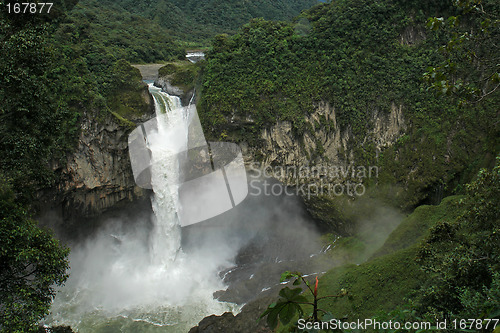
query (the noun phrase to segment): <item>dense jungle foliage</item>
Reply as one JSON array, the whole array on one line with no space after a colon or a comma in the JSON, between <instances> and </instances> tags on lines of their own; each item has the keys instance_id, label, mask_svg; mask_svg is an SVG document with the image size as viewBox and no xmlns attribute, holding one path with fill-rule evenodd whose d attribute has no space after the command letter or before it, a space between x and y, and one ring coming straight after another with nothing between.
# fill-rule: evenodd
<instances>
[{"instance_id":1,"label":"dense jungle foliage","mask_svg":"<svg viewBox=\"0 0 500 333\"><path fill-rule=\"evenodd\" d=\"M62 58L48 38L56 22L75 4L70 1L59 1L51 15L7 15L3 1L0 16L0 149L0 247L0 331L5 332L28 332L36 329L37 323L48 313L51 302L55 294L55 286L63 284L66 279L68 250L61 246L48 231L40 229L32 218L28 206L36 196L36 190L53 183L54 177L51 162L62 157L66 149L72 148L78 129L78 110L74 108L77 103L70 92L74 85L64 83L63 73L67 71L65 67L70 62Z\"/></svg>"},{"instance_id":2,"label":"dense jungle foliage","mask_svg":"<svg viewBox=\"0 0 500 333\"><path fill-rule=\"evenodd\" d=\"M209 11L206 6L195 14L188 12L193 3L177 2L187 14L184 22L179 15L168 18L161 13L170 14L174 4L141 2L123 3L130 11L114 1L55 0L50 13L37 14L8 12L17 1L6 0L0 2L0 194L1 245L0 260L2 270L0 281L0 331L30 331L47 312L54 294L53 286L62 284L66 278L68 252L46 231L39 229L31 217L41 189L54 187L57 182L57 171L65 162L66 155L75 149L83 116L100 122L114 116L126 126L133 125L128 118L146 111L136 108L146 88L138 71L130 66L129 62L155 62L182 59L185 54L183 45L193 40L204 43L217 32L229 31L248 18L260 13L252 4L242 17L235 16L242 7L222 15L228 7L212 3ZM265 17L269 19L291 17L313 1L275 2L265 1L259 9L265 11ZM183 30L175 34L169 29L169 22L179 22L185 28L196 26L198 31ZM234 22L216 31L214 19L224 19L234 16ZM203 23L193 23L199 13L203 16ZM151 5L150 11L137 13L140 8ZM180 41L179 36L194 36ZM160 12L161 6L168 10Z\"/></svg>"},{"instance_id":3,"label":"dense jungle foliage","mask_svg":"<svg viewBox=\"0 0 500 333\"><path fill-rule=\"evenodd\" d=\"M407 193L397 199L400 207L411 208L429 199L433 189L443 186L447 194L460 191L464 182L470 180L480 166L492 166L499 147L498 132L498 111L499 107L498 72L499 4L494 1L485 1L474 10L464 5L455 6L451 1L356 1L344 0L316 6L297 17L293 23L254 19L233 36L219 35L214 39L205 67L200 117L213 138L223 137L235 141L246 141L258 147L260 130L281 121L289 121L297 138L302 138L306 133L314 138L317 125L305 120L322 102L327 102L334 108L339 129L350 134L351 146L358 163L368 165L375 163L381 167L380 184L403 184ZM374 111L389 112L393 106L401 106L409 127L397 144L378 155L372 142L358 143L370 129L367 124ZM434 16L455 18L455 25L440 29L427 29L427 20ZM319 126L335 131L334 123L322 122ZM232 126L231 119L245 119L239 127ZM322 159L321 149L311 163ZM469 33L467 40L456 37Z\"/></svg>"},{"instance_id":4,"label":"dense jungle foliage","mask_svg":"<svg viewBox=\"0 0 500 333\"><path fill-rule=\"evenodd\" d=\"M315 0L256 0L252 1L238 0L228 0L224 1L216 0L201 1L189 0L134 1L130 0L123 0L115 1L107 0L99 2L104 5L113 4L119 6L132 13L148 18L169 31L183 42L194 43L200 45L206 44L216 33L234 33L240 27L251 19L261 17L270 20L290 20L304 10L319 2Z\"/></svg>"},{"instance_id":5,"label":"dense jungle foliage","mask_svg":"<svg viewBox=\"0 0 500 333\"><path fill-rule=\"evenodd\" d=\"M461 194L444 200L439 206L419 206L390 237L384 246L367 262L330 271L319 282L319 288L333 294L344 288L355 295L326 305L328 310L337 317L426 318L430 320L472 317L498 318L499 284L499 166L493 167L500 148L498 112L500 108L498 54L500 4L495 0L473 1L340 0L321 4L299 13L317 1L127 1L55 1L52 15L9 15L4 6L14 0L0 1L0 218L1 224L0 329L11 327L28 332L47 312L54 293L53 286L65 282L68 252L31 219L31 208L41 188L51 188L57 181L55 172L75 146L83 117L91 115L98 122L112 115L129 125L135 99L144 89L138 71L129 66L129 62L162 62L183 59L185 47L204 45L215 33L226 33L214 37L205 63L194 69L166 66L163 71L173 67L182 86L191 87L193 80L201 80L200 116L209 137L259 146L260 131L280 121L290 121L296 138L314 134L317 125L334 131L333 123L310 124L305 118L323 101L334 107L340 129L350 134L350 145L360 164L377 164L382 169L374 195L393 199L391 204L409 210L430 201L436 187L446 194ZM388 112L393 105L402 107L409 129L394 145L377 155L372 143L363 141L367 120L375 110ZM393 198L383 190L388 183L405 189L405 196ZM324 217L338 212L328 197L321 199ZM230 124L232 118L245 120L238 127ZM355 238L343 242L355 249ZM292 22L272 21L295 17Z\"/></svg>"},{"instance_id":6,"label":"dense jungle foliage","mask_svg":"<svg viewBox=\"0 0 500 333\"><path fill-rule=\"evenodd\" d=\"M252 18L259 17L274 20L290 19L317 2L316 0L274 1L265 0L253 1L183 1L173 0L151 1L131 1L125 0L113 1L81 0L61 25L57 34L59 39L77 45L80 50L88 49L89 53L126 60L133 63L149 63L166 61L184 57L184 48L189 46L206 47L213 36L219 33L233 33Z\"/></svg>"}]
</instances>

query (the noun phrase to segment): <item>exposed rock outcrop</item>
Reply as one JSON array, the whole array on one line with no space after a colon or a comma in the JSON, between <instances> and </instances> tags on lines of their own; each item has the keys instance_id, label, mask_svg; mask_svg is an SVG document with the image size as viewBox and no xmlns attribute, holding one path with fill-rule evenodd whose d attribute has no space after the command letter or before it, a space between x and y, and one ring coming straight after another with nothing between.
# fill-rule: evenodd
<instances>
[{"instance_id":1,"label":"exposed rock outcrop","mask_svg":"<svg viewBox=\"0 0 500 333\"><path fill-rule=\"evenodd\" d=\"M81 130L75 150L67 156L66 163L54 166L59 176L59 181L55 189L50 190L51 194L46 193L41 196L51 203L51 207L42 207L41 212L53 209L60 212L62 218L70 224L76 219L92 218L102 214L111 208L127 204L138 199L145 199L149 197L148 192L136 186L133 176L128 151L128 135L137 123L146 121L154 116L154 104L145 84L144 89L140 92L144 104L142 109L148 112L129 115L126 119L114 113L93 110L84 112L81 121Z\"/></svg>"},{"instance_id":2,"label":"exposed rock outcrop","mask_svg":"<svg viewBox=\"0 0 500 333\"><path fill-rule=\"evenodd\" d=\"M188 105L194 94L194 89L183 91L185 90L178 86L174 86L171 82L172 78L164 76L158 78L153 82L156 87L162 88L162 90L171 95L180 97L182 105Z\"/></svg>"},{"instance_id":3,"label":"exposed rock outcrop","mask_svg":"<svg viewBox=\"0 0 500 333\"><path fill-rule=\"evenodd\" d=\"M199 69L194 62L184 61L186 62L170 63L159 69L157 78L154 82L155 86L160 88L168 94L180 97L183 105L188 105L195 93L195 86L199 73Z\"/></svg>"},{"instance_id":4,"label":"exposed rock outcrop","mask_svg":"<svg viewBox=\"0 0 500 333\"><path fill-rule=\"evenodd\" d=\"M272 332L267 326L265 320L256 321L265 310L266 310L268 305L274 301L276 297L263 297L244 306L241 312L235 316L231 313L227 312L220 316L213 315L205 318L195 327L193 327L188 333L217 333L221 332L244 333L268 333Z\"/></svg>"},{"instance_id":5,"label":"exposed rock outcrop","mask_svg":"<svg viewBox=\"0 0 500 333\"><path fill-rule=\"evenodd\" d=\"M185 94L184 90L179 87L175 86L171 84L171 78L164 76L166 77L160 77L154 81L155 86L160 87L168 94L176 96L181 97Z\"/></svg>"},{"instance_id":6,"label":"exposed rock outcrop","mask_svg":"<svg viewBox=\"0 0 500 333\"><path fill-rule=\"evenodd\" d=\"M411 25L410 25L403 30L399 38L399 40L400 44L410 46L415 45L422 41L426 39L426 32L424 28Z\"/></svg>"},{"instance_id":7,"label":"exposed rock outcrop","mask_svg":"<svg viewBox=\"0 0 500 333\"><path fill-rule=\"evenodd\" d=\"M88 217L95 216L123 200L130 201L145 194L144 190L137 187L133 177L128 154L128 135L130 127L121 125L114 116L107 116L104 121L99 121L87 114L82 122L82 130L76 151L68 157L67 164L62 170L62 180L58 189L63 195L63 204L65 215L77 214Z\"/></svg>"},{"instance_id":8,"label":"exposed rock outcrop","mask_svg":"<svg viewBox=\"0 0 500 333\"><path fill-rule=\"evenodd\" d=\"M261 147L251 147L244 141L242 145L246 159L246 163L250 164L256 160L255 156L262 156L261 164L265 166L280 166L284 168L316 165L318 167L331 165L344 166L357 163L351 147L354 138L362 146L369 143L374 146L375 154L392 145L404 134L407 127L403 113L403 106L392 104L390 110L386 111L374 110L369 117L365 137L356 139L349 128L342 130L337 122L335 109L327 103L322 102L317 105L315 112L307 116L306 121L314 130L306 133L301 139L295 136L292 130L292 124L287 121L282 121L269 128L262 130L261 135ZM276 178L286 184L294 184L295 180L289 177L290 172L283 175L275 174ZM301 179L305 181L314 181L314 179Z\"/></svg>"}]
</instances>

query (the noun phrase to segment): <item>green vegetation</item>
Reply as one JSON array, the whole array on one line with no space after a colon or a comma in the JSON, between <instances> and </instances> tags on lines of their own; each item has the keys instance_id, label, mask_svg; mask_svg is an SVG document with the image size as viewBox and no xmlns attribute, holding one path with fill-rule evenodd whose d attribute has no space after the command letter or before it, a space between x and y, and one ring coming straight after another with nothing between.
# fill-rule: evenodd
<instances>
[{"instance_id":1,"label":"green vegetation","mask_svg":"<svg viewBox=\"0 0 500 333\"><path fill-rule=\"evenodd\" d=\"M458 218L451 220L442 220L431 229L429 235L419 250L418 261L424 270L431 279L425 284L419 297L419 310L426 315L440 319L460 319L478 315L482 318L500 318L500 215L500 155L495 166L492 170L481 170L474 182L467 186L467 197L460 201L460 208L463 213Z\"/></svg>"},{"instance_id":2,"label":"green vegetation","mask_svg":"<svg viewBox=\"0 0 500 333\"><path fill-rule=\"evenodd\" d=\"M56 167L64 163L66 155L74 150L80 131L80 123L83 116L93 119L97 119L113 113L124 120L132 111L135 118L144 111L137 98L145 88L137 71L124 61L116 61L112 56L108 57L91 53L91 48L83 48L58 35L59 23L65 20L63 8L70 9L74 2L55 1L52 15L8 15L2 2L0 14L0 110L0 233L0 330L7 332L30 332L36 330L38 322L47 314L55 292L55 287L62 285L66 279L68 250L60 245L49 232L40 229L30 216L35 209L41 189L53 187L57 182Z\"/></svg>"},{"instance_id":3,"label":"green vegetation","mask_svg":"<svg viewBox=\"0 0 500 333\"><path fill-rule=\"evenodd\" d=\"M85 101L85 93L78 100L74 98L82 84L77 75L67 82L59 80L63 75L74 70L76 66L65 67L70 63L60 55L47 37L53 30L53 24L64 15L63 8L69 9L74 3L56 0L57 9L50 15L7 15L3 7L0 13L0 75L0 152L2 156L0 165L0 331L5 332L35 332L39 320L47 314L55 293L55 287L63 284L66 279L68 250L60 245L49 232L40 229L28 212L39 189L54 184L55 178L51 165L63 157L66 150L73 147L78 131L79 114L74 108Z\"/></svg>"},{"instance_id":4,"label":"green vegetation","mask_svg":"<svg viewBox=\"0 0 500 333\"><path fill-rule=\"evenodd\" d=\"M460 12L455 16L429 18L427 26L433 30L445 29L451 33L451 39L439 49L445 56L444 62L435 67L430 67L424 77L429 82L431 87L439 94L455 95L464 102L478 102L495 92L500 86L500 66L498 53L491 46L495 44L500 37L500 20L498 3L492 3L485 8L480 0L471 1L457 1L456 5ZM471 26L475 27L474 31L470 31Z\"/></svg>"},{"instance_id":5,"label":"green vegetation","mask_svg":"<svg viewBox=\"0 0 500 333\"><path fill-rule=\"evenodd\" d=\"M0 13L0 75L1 79L0 84L0 151L2 155L0 162L0 171L10 182L22 202L28 202L38 188L53 184L54 179L50 164L63 156L64 150L71 147L79 130L78 125L79 114L72 106L84 102L85 94L80 95L81 99L74 98L84 84L73 71L74 79L64 82L59 79L69 72L67 61L60 56L53 45L46 39L54 26L42 16L38 19L18 20L19 16L7 15L3 9Z\"/></svg>"},{"instance_id":6,"label":"green vegetation","mask_svg":"<svg viewBox=\"0 0 500 333\"><path fill-rule=\"evenodd\" d=\"M276 302L271 304L260 318L267 317L267 324L272 330L277 327L279 322L286 326L290 321L298 316L303 318L305 313L302 307L308 305L313 308L310 316L305 319L308 321L318 322L320 312L327 313L319 307L319 301L331 298L340 298L348 295L344 289L336 295L319 296L318 288L319 280L316 276L314 288L306 279L302 273L298 272L291 272L287 271L281 275L280 282L288 282L288 280L294 279L293 286L305 285L308 294L312 299L311 303L303 294L303 289L300 287L292 289L286 287L279 291L280 299Z\"/></svg>"},{"instance_id":7,"label":"green vegetation","mask_svg":"<svg viewBox=\"0 0 500 333\"><path fill-rule=\"evenodd\" d=\"M142 78L138 69L131 67L129 63L122 59L116 62L111 68L112 74L104 94L108 102L108 106L113 113L121 118L121 120L137 119L150 111L150 105L145 103L145 99L149 99L147 88L142 82ZM129 121L130 125L135 127L135 123Z\"/></svg>"},{"instance_id":8,"label":"green vegetation","mask_svg":"<svg viewBox=\"0 0 500 333\"><path fill-rule=\"evenodd\" d=\"M467 195L446 198L439 206L421 206L403 221L371 259L358 265L346 265L331 269L319 279L318 289L327 294L334 294L340 290L346 290L350 297L326 299L321 308L329 314L322 319L340 318L344 321L369 318L381 320L418 321L426 320L432 322L465 318L487 319L500 317L499 249L500 193L500 155L493 170L481 170L474 182L467 186ZM296 325L282 327L280 331L294 331ZM276 320L271 318L270 324L274 329ZM300 303L308 303L310 299L306 298ZM270 314L272 310L267 310L264 315Z\"/></svg>"},{"instance_id":9,"label":"green vegetation","mask_svg":"<svg viewBox=\"0 0 500 333\"><path fill-rule=\"evenodd\" d=\"M308 133L318 145L310 161L324 156L325 148L315 134L320 127L333 135L336 127L324 117L312 123L305 119L324 101L335 109L337 125L350 136L349 147L360 164L377 164L382 172L366 195L408 210L432 201L431 194L437 187L447 194L465 194L444 199L439 206L421 206L408 216L382 245L367 242L366 235L353 224L361 214L369 216L361 201L352 206L347 198L318 197L307 204L314 217L349 237L338 238L327 258L333 264L353 262L331 270L318 280L321 293L335 295L342 289L349 291L350 298L324 299L324 306L333 318L397 317L404 313L409 319L499 318L500 280L499 247L500 167L491 168L500 149L498 111L500 107L498 66L499 8L497 1L451 1L341 0L320 4L302 13L292 22L270 21L290 18L317 1L170 0L150 1L110 0L56 1L52 15L8 15L3 9L8 0L0 4L0 177L0 328L29 332L48 311L55 287L65 282L68 252L48 233L38 228L29 214L41 189L53 187L57 182L55 170L76 145L83 117L101 122L114 118L131 129L149 110L147 92L138 72L128 62L167 62L159 72L186 91L201 88L200 116L209 137L247 143L259 148L261 131L279 121L289 121L298 140ZM402 107L408 129L394 145L376 153L373 142L363 143L373 111L389 112L394 107ZM317 291L310 288L312 300L289 288L267 313L270 326L290 322L295 315L309 316L297 303L313 302L312 320L318 320ZM185 46L203 46L216 32L205 62L195 65L182 62ZM466 186L481 167L486 167L470 185Z\"/></svg>"},{"instance_id":10,"label":"green vegetation","mask_svg":"<svg viewBox=\"0 0 500 333\"><path fill-rule=\"evenodd\" d=\"M429 66L446 62L447 55L436 51L440 46L449 42L454 32L441 29L435 32L426 30L427 17L438 15L454 15L461 11L449 2L365 1L342 0L316 6L300 15L293 23L273 22L256 19L247 24L234 36L219 35L214 39L212 49L207 54L200 113L200 118L208 134L217 139L224 133L232 141L245 141L258 148L261 130L282 121L289 121L299 142L306 133L315 140L316 124L309 123L305 118L322 102L327 102L335 108L337 122L341 130L350 134L349 146L359 164L377 164L381 171L378 182L381 187L391 184L405 190L393 202L397 206L410 210L422 203L432 202L431 193L438 187L448 194L460 193L461 186L472 178L480 166L492 166L494 156L499 148L498 132L497 111L500 106L498 91L492 91L478 103L458 104L455 96L436 95L423 78ZM386 112L401 105L407 126L406 135L395 144L377 155L372 142L360 143L369 129L368 121L375 110ZM476 51L472 42L467 46L493 64L496 60L494 44L483 42ZM498 15L498 7L494 1L483 1L482 7L488 15ZM497 38L498 27L493 25L484 34L491 40ZM474 30L479 21L471 21L469 30ZM483 66L473 68L475 73L483 73ZM461 62L461 69L472 68L470 64ZM237 127L232 123L233 119L243 119ZM323 126L332 136L334 128ZM379 191L379 197L392 195ZM317 155L321 158L321 146Z\"/></svg>"},{"instance_id":11,"label":"green vegetation","mask_svg":"<svg viewBox=\"0 0 500 333\"><path fill-rule=\"evenodd\" d=\"M351 298L331 301L323 307L333 314L335 318L363 319L371 317L379 311L390 311L400 305L404 304L404 298L421 285L425 279L425 275L420 271L414 260L416 253L415 247L389 254L383 257L374 259L360 265L350 265L333 269L320 278L320 288L324 288L327 294L336 288L343 288L347 290Z\"/></svg>"},{"instance_id":12,"label":"green vegetation","mask_svg":"<svg viewBox=\"0 0 500 333\"><path fill-rule=\"evenodd\" d=\"M315 0L289 0L285 1L267 0L256 0L252 1L238 0L209 0L205 1L187 0L162 0L153 2L126 0L112 1L101 1L106 7L110 2L115 6L119 6L132 13L143 16L156 22L170 33L180 40L191 46L206 46L211 38L216 34L225 33L232 34L240 27L251 19L261 17L270 20L288 20L299 14L301 10L309 8L318 2Z\"/></svg>"},{"instance_id":13,"label":"green vegetation","mask_svg":"<svg viewBox=\"0 0 500 333\"><path fill-rule=\"evenodd\" d=\"M113 1L81 0L62 22L56 34L56 38L66 44L76 44L75 52L87 52L96 57L112 57L116 60L123 59L133 63L148 63L169 61L184 58L186 47L206 47L213 36L219 33L233 33L239 27L254 17L263 17L274 20L289 19L299 14L301 10L308 8L315 4L317 0L271 1L267 0L251 1L223 1L217 0L207 1L163 0L154 2L125 0Z\"/></svg>"},{"instance_id":14,"label":"green vegetation","mask_svg":"<svg viewBox=\"0 0 500 333\"><path fill-rule=\"evenodd\" d=\"M364 261L368 251L367 244L362 240L355 236L344 237L340 237L334 234L325 234L322 239L326 239L326 246L331 245L331 250L330 248L326 255L330 261L331 260L340 264L351 263L359 263Z\"/></svg>"},{"instance_id":15,"label":"green vegetation","mask_svg":"<svg viewBox=\"0 0 500 333\"><path fill-rule=\"evenodd\" d=\"M446 198L439 206L421 206L405 219L401 223L390 235L385 243L370 260L360 264L346 264L340 267L333 268L320 278L319 288L326 294L336 293L343 288L349 292L350 298L330 300L322 308L331 313L334 318L364 319L372 317L380 311L390 311L405 304L405 297L409 296L424 283L427 278L425 273L421 271L415 259L418 252L419 244L429 233L429 229L440 222L444 218L451 220L458 215L457 206L460 197ZM339 251L329 253L331 260L336 260ZM340 254L345 245L340 244Z\"/></svg>"},{"instance_id":16,"label":"green vegetation","mask_svg":"<svg viewBox=\"0 0 500 333\"><path fill-rule=\"evenodd\" d=\"M36 221L32 220L23 208L16 203L14 193L6 182L0 177L0 264L1 268L0 273L0 332L32 332L36 330L39 321L48 313L52 300L55 295L55 287L62 285L67 278L66 271L69 267L67 257L69 250L61 246L50 233L37 227Z\"/></svg>"},{"instance_id":17,"label":"green vegetation","mask_svg":"<svg viewBox=\"0 0 500 333\"><path fill-rule=\"evenodd\" d=\"M167 78L171 84L182 89L185 93L191 90L197 85L197 83L201 69L201 64L198 63L194 64L188 61L183 62L169 63L163 67L159 69L158 73L159 77L163 78Z\"/></svg>"},{"instance_id":18,"label":"green vegetation","mask_svg":"<svg viewBox=\"0 0 500 333\"><path fill-rule=\"evenodd\" d=\"M72 51L81 57L84 53L91 64L95 64L111 58L115 61L121 59L136 63L150 63L184 58L185 53L183 48L172 37L171 31L161 27L154 22L139 15L133 14L124 9L113 1L81 0L61 23L54 37L65 45L72 45Z\"/></svg>"},{"instance_id":19,"label":"green vegetation","mask_svg":"<svg viewBox=\"0 0 500 333\"><path fill-rule=\"evenodd\" d=\"M60 22L65 20L64 13L50 21L28 21L18 22L13 15L9 15L2 11L0 30L0 75L2 79L0 86L0 151L2 155L0 170L12 185L21 203L30 204L39 189L53 186L57 179L51 166L59 164L74 147L80 132L80 122L82 114L87 111L87 117L104 116L109 110L124 120L137 119L148 110L144 96L146 87L141 81L141 75L124 60L116 61L114 56L74 42L70 38L60 35L61 27ZM93 40L85 40L92 45Z\"/></svg>"},{"instance_id":20,"label":"green vegetation","mask_svg":"<svg viewBox=\"0 0 500 333\"><path fill-rule=\"evenodd\" d=\"M433 206L423 205L418 207L413 213L403 220L396 230L392 232L381 248L376 251L373 257L377 257L386 254L391 253L409 247L416 242L423 240L423 238L429 235L429 229L435 226L438 222L446 220L450 221L456 219L460 213L460 210L457 210L457 203L463 196L451 196L444 199L439 206Z\"/></svg>"}]
</instances>

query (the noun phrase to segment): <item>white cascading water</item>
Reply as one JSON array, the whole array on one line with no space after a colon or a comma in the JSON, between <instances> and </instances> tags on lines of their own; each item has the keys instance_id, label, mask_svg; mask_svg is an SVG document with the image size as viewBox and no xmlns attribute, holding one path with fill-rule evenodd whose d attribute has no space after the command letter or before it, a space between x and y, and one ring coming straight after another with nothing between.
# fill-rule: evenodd
<instances>
[{"instance_id":1,"label":"white cascading water","mask_svg":"<svg viewBox=\"0 0 500 333\"><path fill-rule=\"evenodd\" d=\"M151 259L153 265L166 264L173 262L181 249L181 235L177 212L179 208L178 193L178 182L179 168L178 161L171 157L187 149L188 125L186 118L179 112L174 112L181 110L181 102L179 97L169 95L150 84L149 88L154 98L158 125L158 132L148 137L149 144L152 154L152 168L151 179L153 190L155 194L152 203L154 214L154 227L151 237Z\"/></svg>"},{"instance_id":2,"label":"white cascading water","mask_svg":"<svg viewBox=\"0 0 500 333\"><path fill-rule=\"evenodd\" d=\"M69 325L80 333L95 332L186 332L204 317L211 314L221 314L227 311L238 311L234 304L215 301L212 293L225 287L217 273L222 269L232 266L236 248L222 241L205 242L201 239L197 247L188 254L181 250L181 230L177 216L178 202L176 179L179 173L178 161L166 157L186 149L188 135L187 116L181 113L179 98L170 96L150 84L150 91L154 97L158 123L158 132L148 136L149 146L152 152L152 182L154 193L152 204L154 213L152 230L142 227L128 229L123 226L145 225L134 221L128 221L126 216L106 222L106 227L80 247L73 248L70 255L70 277L54 301L50 315L44 322L48 325Z\"/></svg>"}]
</instances>

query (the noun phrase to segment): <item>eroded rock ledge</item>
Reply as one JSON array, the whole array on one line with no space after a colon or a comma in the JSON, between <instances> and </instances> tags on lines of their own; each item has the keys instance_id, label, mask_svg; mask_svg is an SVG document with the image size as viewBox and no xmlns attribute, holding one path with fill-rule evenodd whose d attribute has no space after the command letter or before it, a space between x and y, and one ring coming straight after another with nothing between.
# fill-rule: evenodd
<instances>
[{"instance_id":1,"label":"eroded rock ledge","mask_svg":"<svg viewBox=\"0 0 500 333\"><path fill-rule=\"evenodd\" d=\"M90 219L100 216L110 209L126 205L138 200L145 200L149 198L149 192L136 186L131 168L128 147L128 134L134 129L136 124L146 121L154 116L154 104L145 84L141 92L136 92L141 95L142 103L141 110L148 110L123 117L116 113L100 110L87 110L83 112L81 120L81 129L76 147L72 153L68 154L66 160L53 166L58 176L59 180L55 187L41 192L40 216L44 216L48 211L56 211L63 223L71 228L75 220Z\"/></svg>"},{"instance_id":2,"label":"eroded rock ledge","mask_svg":"<svg viewBox=\"0 0 500 333\"><path fill-rule=\"evenodd\" d=\"M302 138L296 137L292 130L292 124L287 121L281 121L269 128L261 130L261 145L257 147L251 147L243 141L242 145L248 166L256 160L256 156L261 156L260 164L266 166L280 166L284 168L291 167L315 165L317 168L330 165L343 166L359 163L355 158L352 147L354 144L358 146L371 145L377 156L384 149L391 146L405 133L407 126L403 113L403 106L392 104L389 111L373 110L367 120L367 127L366 134L361 138L354 137L350 128L342 130L337 122L335 109L327 103L321 102L316 107L316 111L306 117L306 122L310 124L314 130L312 133L306 132ZM294 179L277 174L276 178L286 184L294 185ZM316 179L302 179L308 182L314 182ZM319 147L322 151L321 155L317 153Z\"/></svg>"}]
</instances>

